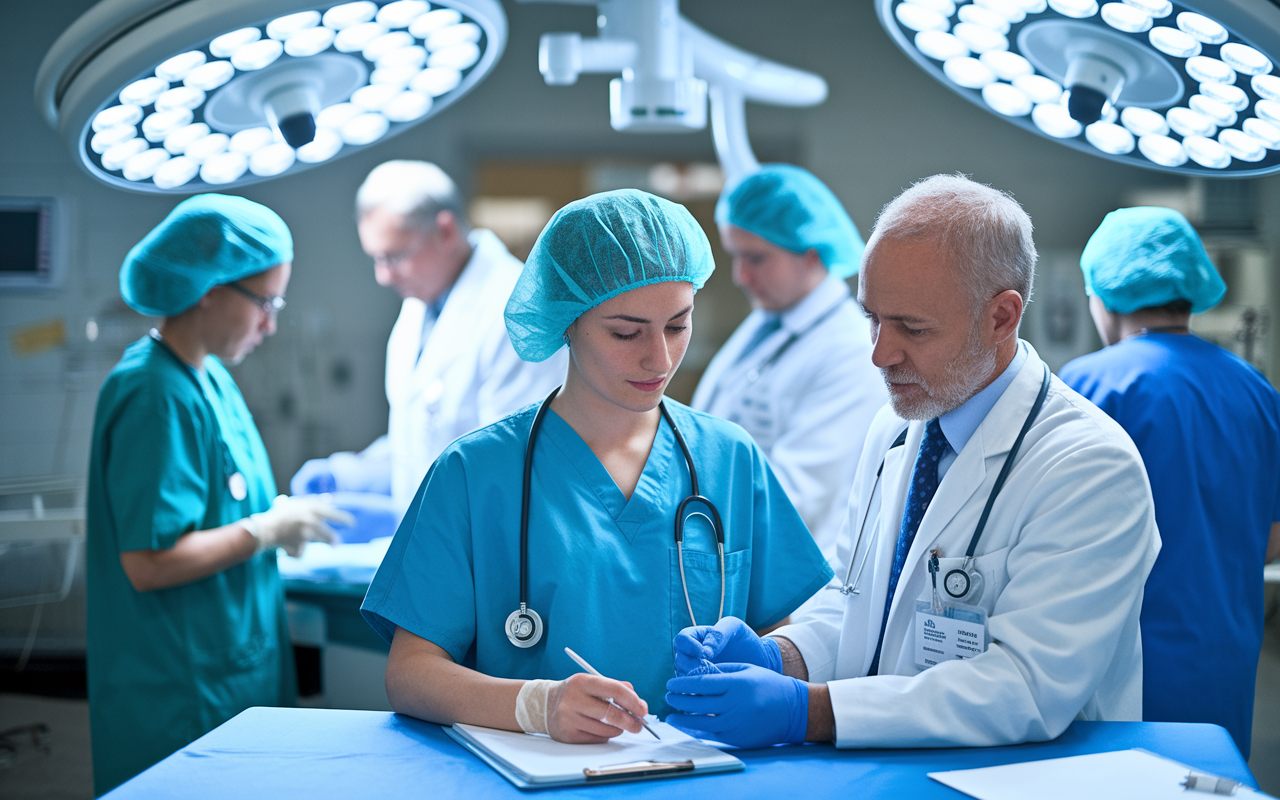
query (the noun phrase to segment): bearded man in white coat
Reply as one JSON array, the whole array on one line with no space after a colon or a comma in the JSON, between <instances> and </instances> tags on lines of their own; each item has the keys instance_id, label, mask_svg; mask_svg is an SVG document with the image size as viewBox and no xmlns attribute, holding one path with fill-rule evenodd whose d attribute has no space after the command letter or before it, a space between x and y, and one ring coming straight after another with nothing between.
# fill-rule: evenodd
<instances>
[{"instance_id":1,"label":"bearded man in white coat","mask_svg":"<svg viewBox=\"0 0 1280 800\"><path fill-rule=\"evenodd\" d=\"M777 478L834 569L837 536L867 429L888 398L872 363L868 325L844 280L857 272L864 244L848 213L828 187L808 171L788 164L769 164L724 192L715 209L722 244L732 257L733 278L755 307L709 364L692 399L692 406L741 425L763 450Z\"/></svg>"},{"instance_id":2,"label":"bearded man in white coat","mask_svg":"<svg viewBox=\"0 0 1280 800\"><path fill-rule=\"evenodd\" d=\"M376 283L393 288L404 300L388 342L386 362L386 393L390 409L388 432L360 453L343 452L307 462L291 481L293 494L335 492L338 505L356 514L361 523L389 536L435 458L451 441L543 398L562 381L566 366L564 354L540 363L524 362L516 355L505 328L504 308L523 266L490 230L470 228L455 183L433 163L398 160L384 163L372 170L356 193L357 232L364 252L373 260Z\"/></svg>"},{"instance_id":3,"label":"bearded man in white coat","mask_svg":"<svg viewBox=\"0 0 1280 800\"><path fill-rule=\"evenodd\" d=\"M957 176L934 176L905 191L882 211L866 250L859 282L859 299L870 320L876 363L892 397L869 431L841 536L842 586L829 587L817 608L762 640L732 617L712 627L684 629L676 638L678 676L669 682L667 702L680 711L666 721L700 736L742 746L829 740L843 748L1004 745L1057 738L1073 720L1141 720L1142 660L1139 624L1144 582L1160 548L1149 484L1135 444L1116 423L1056 378L1016 330L1031 289L1036 256L1029 217L1010 196Z\"/></svg>"}]
</instances>

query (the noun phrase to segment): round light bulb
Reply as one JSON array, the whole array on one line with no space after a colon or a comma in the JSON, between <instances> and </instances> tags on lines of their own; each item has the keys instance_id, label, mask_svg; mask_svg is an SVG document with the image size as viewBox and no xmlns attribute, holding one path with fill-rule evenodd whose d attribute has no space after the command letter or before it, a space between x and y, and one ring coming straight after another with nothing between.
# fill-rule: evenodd
<instances>
[{"instance_id":1,"label":"round light bulb","mask_svg":"<svg viewBox=\"0 0 1280 800\"><path fill-rule=\"evenodd\" d=\"M230 61L235 68L242 71L254 71L265 68L276 61L284 51L284 47L281 42L273 39L265 39L244 45L236 50L232 55Z\"/></svg>"},{"instance_id":2,"label":"round light bulb","mask_svg":"<svg viewBox=\"0 0 1280 800\"><path fill-rule=\"evenodd\" d=\"M382 108L382 112L391 122L409 122L420 118L427 114L432 105L432 98L427 94L411 91L403 91L387 102Z\"/></svg>"},{"instance_id":3,"label":"round light bulb","mask_svg":"<svg viewBox=\"0 0 1280 800\"><path fill-rule=\"evenodd\" d=\"M363 48L362 55L367 61L376 62L382 57L398 50L415 46L415 39L408 32L400 30L380 35L371 41Z\"/></svg>"},{"instance_id":4,"label":"round light bulb","mask_svg":"<svg viewBox=\"0 0 1280 800\"><path fill-rule=\"evenodd\" d=\"M1280 126L1255 118L1245 119L1242 127L1244 132L1262 142L1269 150L1280 150Z\"/></svg>"},{"instance_id":5,"label":"round light bulb","mask_svg":"<svg viewBox=\"0 0 1280 800\"><path fill-rule=\"evenodd\" d=\"M235 75L235 69L230 61L219 61L209 62L192 70L184 79L184 85L207 92L213 91L228 82Z\"/></svg>"},{"instance_id":6,"label":"round light bulb","mask_svg":"<svg viewBox=\"0 0 1280 800\"><path fill-rule=\"evenodd\" d=\"M927 57L944 62L954 58L961 58L969 55L970 51L967 45L952 34L939 31L924 31L917 34L914 39L915 47Z\"/></svg>"},{"instance_id":7,"label":"round light bulb","mask_svg":"<svg viewBox=\"0 0 1280 800\"><path fill-rule=\"evenodd\" d=\"M1280 102L1264 99L1256 102L1254 109L1257 117L1273 124L1280 125Z\"/></svg>"},{"instance_id":8,"label":"round light bulb","mask_svg":"<svg viewBox=\"0 0 1280 800\"><path fill-rule=\"evenodd\" d=\"M232 136L228 145L228 149L233 151L251 154L274 143L274 133L269 127L256 127L240 131Z\"/></svg>"},{"instance_id":9,"label":"round light bulb","mask_svg":"<svg viewBox=\"0 0 1280 800\"><path fill-rule=\"evenodd\" d=\"M955 83L963 87L973 89L979 89L995 81L995 76L992 70L975 58L969 57L951 59L944 63L943 69L947 77Z\"/></svg>"},{"instance_id":10,"label":"round light bulb","mask_svg":"<svg viewBox=\"0 0 1280 800\"><path fill-rule=\"evenodd\" d=\"M1246 109L1249 104L1249 99L1247 94L1237 86L1212 82L1203 82L1199 86L1200 93L1221 103L1238 112Z\"/></svg>"},{"instance_id":11,"label":"round light bulb","mask_svg":"<svg viewBox=\"0 0 1280 800\"><path fill-rule=\"evenodd\" d=\"M200 167L200 176L205 182L212 185L220 185L230 183L239 179L248 168L248 159L244 154L236 152L225 152L212 157Z\"/></svg>"},{"instance_id":12,"label":"round light bulb","mask_svg":"<svg viewBox=\"0 0 1280 800\"><path fill-rule=\"evenodd\" d=\"M332 129L322 128L317 130L313 141L297 149L296 154L297 160L306 163L321 163L331 158L341 150L343 143L339 134Z\"/></svg>"},{"instance_id":13,"label":"round light bulb","mask_svg":"<svg viewBox=\"0 0 1280 800\"><path fill-rule=\"evenodd\" d=\"M975 5L989 10L999 14L1012 24L1020 23L1025 19L1026 11L1014 0L975 0Z\"/></svg>"},{"instance_id":14,"label":"round light bulb","mask_svg":"<svg viewBox=\"0 0 1280 800\"><path fill-rule=\"evenodd\" d=\"M130 104L112 106L100 112L95 116L91 127L96 132L101 132L108 129L121 126L135 126L143 119L143 112L141 107Z\"/></svg>"},{"instance_id":15,"label":"round light bulb","mask_svg":"<svg viewBox=\"0 0 1280 800\"><path fill-rule=\"evenodd\" d=\"M1168 0L1122 0L1125 4L1131 6L1144 12L1153 18L1160 19L1168 16L1173 10L1172 3Z\"/></svg>"},{"instance_id":16,"label":"round light bulb","mask_svg":"<svg viewBox=\"0 0 1280 800\"><path fill-rule=\"evenodd\" d=\"M983 7L972 4L960 6L958 16L961 21L989 29L1002 34L1007 34L1010 28L1010 23L1004 16Z\"/></svg>"},{"instance_id":17,"label":"round light bulb","mask_svg":"<svg viewBox=\"0 0 1280 800\"><path fill-rule=\"evenodd\" d=\"M1235 71L1223 61L1203 56L1197 56L1188 59L1185 66L1188 75L1198 82L1214 82L1228 84L1234 83L1237 77Z\"/></svg>"},{"instance_id":18,"label":"round light bulb","mask_svg":"<svg viewBox=\"0 0 1280 800\"><path fill-rule=\"evenodd\" d=\"M218 58L228 58L241 47L250 43L258 41L261 37L261 33L257 27L247 27L224 34L212 40L209 46L211 54Z\"/></svg>"},{"instance_id":19,"label":"round light bulb","mask_svg":"<svg viewBox=\"0 0 1280 800\"><path fill-rule=\"evenodd\" d=\"M206 63L207 59L203 51L190 51L170 58L160 64L156 69L156 76L170 83L182 81L192 70Z\"/></svg>"},{"instance_id":20,"label":"round light bulb","mask_svg":"<svg viewBox=\"0 0 1280 800\"><path fill-rule=\"evenodd\" d=\"M947 31L951 27L948 19L936 11L911 3L899 3L895 9L895 16L904 27L914 31Z\"/></svg>"},{"instance_id":21,"label":"round light bulb","mask_svg":"<svg viewBox=\"0 0 1280 800\"><path fill-rule=\"evenodd\" d=\"M461 13L452 9L437 9L417 17L409 26L409 32L418 39L425 39L435 30L460 23L462 19Z\"/></svg>"},{"instance_id":22,"label":"round light bulb","mask_svg":"<svg viewBox=\"0 0 1280 800\"><path fill-rule=\"evenodd\" d=\"M271 21L267 26L266 30L269 37L283 42L288 40L292 36L304 30L317 27L321 20L321 15L318 11L310 10L290 14Z\"/></svg>"},{"instance_id":23,"label":"round light bulb","mask_svg":"<svg viewBox=\"0 0 1280 800\"><path fill-rule=\"evenodd\" d=\"M422 0L397 0L382 7L376 15L376 21L391 30L406 28L415 19L430 10L430 4Z\"/></svg>"},{"instance_id":24,"label":"round light bulb","mask_svg":"<svg viewBox=\"0 0 1280 800\"><path fill-rule=\"evenodd\" d=\"M192 111L187 109L175 109L173 110L154 113L145 118L142 123L142 131L147 141L159 143L171 132L192 122L193 118Z\"/></svg>"},{"instance_id":25,"label":"round light bulb","mask_svg":"<svg viewBox=\"0 0 1280 800\"><path fill-rule=\"evenodd\" d=\"M316 117L316 124L318 128L324 128L339 129L352 119L362 113L362 109L354 104L347 102L333 105L322 110Z\"/></svg>"},{"instance_id":26,"label":"round light bulb","mask_svg":"<svg viewBox=\"0 0 1280 800\"><path fill-rule=\"evenodd\" d=\"M200 122L184 126L169 133L163 140L164 147L171 155L182 155L191 143L207 136L212 132L210 128L206 123Z\"/></svg>"},{"instance_id":27,"label":"round light bulb","mask_svg":"<svg viewBox=\"0 0 1280 800\"><path fill-rule=\"evenodd\" d=\"M1136 145L1136 140L1129 130L1113 123L1099 121L1086 126L1085 131L1086 138L1094 147L1103 152L1114 155L1123 155L1132 152Z\"/></svg>"},{"instance_id":28,"label":"round light bulb","mask_svg":"<svg viewBox=\"0 0 1280 800\"><path fill-rule=\"evenodd\" d=\"M126 180L135 181L140 181L152 178L158 168L171 158L164 148L151 148L129 158L123 165L123 176Z\"/></svg>"},{"instance_id":29,"label":"round light bulb","mask_svg":"<svg viewBox=\"0 0 1280 800\"><path fill-rule=\"evenodd\" d=\"M295 151L284 142L272 144L253 153L249 159L249 170L255 175L262 177L269 177L281 174L292 166L296 159Z\"/></svg>"},{"instance_id":30,"label":"round light bulb","mask_svg":"<svg viewBox=\"0 0 1280 800\"><path fill-rule=\"evenodd\" d=\"M1063 89L1061 85L1049 78L1034 74L1017 77L1012 81L1013 85L1025 93L1037 104L1056 103L1063 97Z\"/></svg>"},{"instance_id":31,"label":"round light bulb","mask_svg":"<svg viewBox=\"0 0 1280 800\"><path fill-rule=\"evenodd\" d=\"M1169 167L1179 167L1187 161L1187 154L1179 142L1169 137L1154 134L1150 134L1139 137L1138 148L1141 154L1149 160L1158 165Z\"/></svg>"},{"instance_id":32,"label":"round light bulb","mask_svg":"<svg viewBox=\"0 0 1280 800\"><path fill-rule=\"evenodd\" d=\"M991 51L981 55L979 60L993 71L1001 80L1010 81L1020 77L1033 74L1034 69L1030 62L1020 55L1007 51Z\"/></svg>"},{"instance_id":33,"label":"round light bulb","mask_svg":"<svg viewBox=\"0 0 1280 800\"><path fill-rule=\"evenodd\" d=\"M1167 135L1169 131L1169 126L1163 115L1148 108L1134 107L1128 107L1121 112L1120 121L1130 132L1139 137L1147 135Z\"/></svg>"},{"instance_id":34,"label":"round light bulb","mask_svg":"<svg viewBox=\"0 0 1280 800\"><path fill-rule=\"evenodd\" d=\"M1240 130L1234 129L1226 129L1219 134L1218 141L1232 156L1246 162L1257 162L1266 157L1266 145L1256 138Z\"/></svg>"},{"instance_id":35,"label":"round light bulb","mask_svg":"<svg viewBox=\"0 0 1280 800\"><path fill-rule=\"evenodd\" d=\"M1142 10L1121 2L1108 2L1101 7L1101 17L1109 25L1117 30L1128 33L1141 33L1151 29L1153 24L1152 17Z\"/></svg>"},{"instance_id":36,"label":"round light bulb","mask_svg":"<svg viewBox=\"0 0 1280 800\"><path fill-rule=\"evenodd\" d=\"M323 14L323 24L337 32L353 26L371 21L375 18L378 8L376 4L367 0L358 1L334 6Z\"/></svg>"},{"instance_id":37,"label":"round light bulb","mask_svg":"<svg viewBox=\"0 0 1280 800\"><path fill-rule=\"evenodd\" d=\"M428 68L417 74L409 83L409 89L434 97L442 95L455 88L461 83L461 73L453 68Z\"/></svg>"},{"instance_id":38,"label":"round light bulb","mask_svg":"<svg viewBox=\"0 0 1280 800\"><path fill-rule=\"evenodd\" d=\"M994 30L971 23L958 23L953 30L953 34L968 46L970 50L978 54L994 51L1008 50L1008 40L1004 35Z\"/></svg>"},{"instance_id":39,"label":"round light bulb","mask_svg":"<svg viewBox=\"0 0 1280 800\"><path fill-rule=\"evenodd\" d=\"M1047 9L1047 5L1046 0L1016 0L1025 14L1030 15L1042 13Z\"/></svg>"},{"instance_id":40,"label":"round light bulb","mask_svg":"<svg viewBox=\"0 0 1280 800\"><path fill-rule=\"evenodd\" d=\"M1232 108L1221 102L1207 96L1198 94L1191 97L1188 103L1191 109L1207 117L1220 127L1228 127L1235 124L1238 115Z\"/></svg>"},{"instance_id":41,"label":"round light bulb","mask_svg":"<svg viewBox=\"0 0 1280 800\"><path fill-rule=\"evenodd\" d=\"M1206 16L1191 12L1182 12L1177 15L1176 22L1180 29L1202 42L1209 44L1221 44L1227 41L1229 34L1223 26Z\"/></svg>"},{"instance_id":42,"label":"round light bulb","mask_svg":"<svg viewBox=\"0 0 1280 800\"><path fill-rule=\"evenodd\" d=\"M340 52L349 53L361 51L373 40L387 33L386 28L374 22L366 22L343 29L336 36L334 42L334 48Z\"/></svg>"},{"instance_id":43,"label":"round light bulb","mask_svg":"<svg viewBox=\"0 0 1280 800\"><path fill-rule=\"evenodd\" d=\"M365 86L357 90L352 94L350 103L365 111L378 111L390 100L400 92L400 88L394 85L377 84Z\"/></svg>"},{"instance_id":44,"label":"round light bulb","mask_svg":"<svg viewBox=\"0 0 1280 800\"><path fill-rule=\"evenodd\" d=\"M1252 76L1270 73L1273 67L1271 60L1261 52L1251 47L1238 43L1231 42L1223 45L1220 50L1220 59L1238 72Z\"/></svg>"},{"instance_id":45,"label":"round light bulb","mask_svg":"<svg viewBox=\"0 0 1280 800\"><path fill-rule=\"evenodd\" d=\"M419 68L411 66L391 67L376 69L370 74L370 85L388 85L405 88L413 78L421 72Z\"/></svg>"},{"instance_id":46,"label":"round light bulb","mask_svg":"<svg viewBox=\"0 0 1280 800\"><path fill-rule=\"evenodd\" d=\"M412 46L398 49L381 56L376 63L377 69L385 69L407 67L411 67L418 70L425 66L427 58L427 51L422 46Z\"/></svg>"},{"instance_id":47,"label":"round light bulb","mask_svg":"<svg viewBox=\"0 0 1280 800\"><path fill-rule=\"evenodd\" d=\"M193 110L205 102L206 95L205 91L185 86L180 86L163 92L155 101L155 111L167 111L177 109L189 109Z\"/></svg>"},{"instance_id":48,"label":"round light bulb","mask_svg":"<svg viewBox=\"0 0 1280 800\"><path fill-rule=\"evenodd\" d=\"M209 135L191 142L184 150L183 155L199 164L203 164L218 155L226 151L231 137L221 133L213 133Z\"/></svg>"},{"instance_id":49,"label":"round light bulb","mask_svg":"<svg viewBox=\"0 0 1280 800\"><path fill-rule=\"evenodd\" d=\"M480 49L476 44L466 43L442 49L431 53L428 58L428 67L442 67L460 70L467 69L477 62L481 55Z\"/></svg>"},{"instance_id":50,"label":"round light bulb","mask_svg":"<svg viewBox=\"0 0 1280 800\"><path fill-rule=\"evenodd\" d=\"M1276 101L1280 101L1280 77L1272 75L1265 75L1261 76L1256 76L1251 79L1251 85L1253 89L1261 98Z\"/></svg>"},{"instance_id":51,"label":"round light bulb","mask_svg":"<svg viewBox=\"0 0 1280 800\"><path fill-rule=\"evenodd\" d=\"M160 189L171 189L179 187L191 181L197 174L199 170L199 165L187 158L179 156L168 160L157 169L152 179L154 184Z\"/></svg>"},{"instance_id":52,"label":"round light bulb","mask_svg":"<svg viewBox=\"0 0 1280 800\"><path fill-rule=\"evenodd\" d=\"M1032 120L1041 131L1054 138L1073 138L1079 135L1083 129L1080 123L1071 117L1065 106L1055 102L1038 104L1032 111Z\"/></svg>"},{"instance_id":53,"label":"round light bulb","mask_svg":"<svg viewBox=\"0 0 1280 800\"><path fill-rule=\"evenodd\" d=\"M169 88L168 82L156 77L151 77L132 82L119 92L120 104L135 105L143 107L152 105L159 96Z\"/></svg>"},{"instance_id":54,"label":"round light bulb","mask_svg":"<svg viewBox=\"0 0 1280 800\"><path fill-rule=\"evenodd\" d=\"M97 154L102 154L111 147L137 137L137 128L131 124L126 126L115 126L94 134L90 142L90 149Z\"/></svg>"},{"instance_id":55,"label":"round light bulb","mask_svg":"<svg viewBox=\"0 0 1280 800\"><path fill-rule=\"evenodd\" d=\"M1031 99L1023 92L1008 83L994 82L983 87L982 94L984 102L996 112L1006 116L1017 117L1024 116L1032 112L1033 104Z\"/></svg>"},{"instance_id":56,"label":"round light bulb","mask_svg":"<svg viewBox=\"0 0 1280 800\"><path fill-rule=\"evenodd\" d=\"M1093 0L1049 0L1049 6L1059 13L1065 16L1080 19L1089 18L1098 13L1098 4Z\"/></svg>"},{"instance_id":57,"label":"round light bulb","mask_svg":"<svg viewBox=\"0 0 1280 800\"><path fill-rule=\"evenodd\" d=\"M347 144L356 146L369 144L385 135L389 128L389 122L385 116L377 113L364 113L355 117L342 126L341 133L343 141Z\"/></svg>"},{"instance_id":58,"label":"round light bulb","mask_svg":"<svg viewBox=\"0 0 1280 800\"><path fill-rule=\"evenodd\" d=\"M148 144L144 139L134 138L115 145L105 151L102 155L101 162L104 169L114 171L122 169L129 158L148 149Z\"/></svg>"},{"instance_id":59,"label":"round light bulb","mask_svg":"<svg viewBox=\"0 0 1280 800\"><path fill-rule=\"evenodd\" d=\"M336 34L333 30L327 27L316 27L306 29L293 34L286 41L284 47L286 53L291 56L301 58L316 55L326 50L333 44Z\"/></svg>"},{"instance_id":60,"label":"round light bulb","mask_svg":"<svg viewBox=\"0 0 1280 800\"><path fill-rule=\"evenodd\" d=\"M1214 169L1224 169L1230 165L1231 157L1226 148L1217 141L1209 138L1197 136L1189 136L1183 139L1182 145L1188 156L1194 161L1204 167Z\"/></svg>"},{"instance_id":61,"label":"round light bulb","mask_svg":"<svg viewBox=\"0 0 1280 800\"><path fill-rule=\"evenodd\" d=\"M1200 113L1185 107L1175 107L1166 112L1166 118L1171 129L1184 137L1198 136L1203 137L1209 137L1215 135L1217 129L1212 120Z\"/></svg>"},{"instance_id":62,"label":"round light bulb","mask_svg":"<svg viewBox=\"0 0 1280 800\"><path fill-rule=\"evenodd\" d=\"M1202 51L1200 41L1186 33L1173 27L1159 26L1151 29L1148 35L1148 39L1153 47L1169 56L1184 58L1196 56Z\"/></svg>"},{"instance_id":63,"label":"round light bulb","mask_svg":"<svg viewBox=\"0 0 1280 800\"><path fill-rule=\"evenodd\" d=\"M948 18L954 14L956 10L956 6L953 0L905 0L904 4L913 5L929 9L937 13L941 14L944 18Z\"/></svg>"}]
</instances>

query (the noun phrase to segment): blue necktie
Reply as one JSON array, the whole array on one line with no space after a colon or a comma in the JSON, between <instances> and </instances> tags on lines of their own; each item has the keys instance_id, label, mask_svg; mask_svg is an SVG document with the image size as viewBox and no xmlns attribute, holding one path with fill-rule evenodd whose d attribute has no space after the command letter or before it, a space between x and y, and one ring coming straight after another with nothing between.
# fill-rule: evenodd
<instances>
[{"instance_id":1,"label":"blue necktie","mask_svg":"<svg viewBox=\"0 0 1280 800\"><path fill-rule=\"evenodd\" d=\"M738 355L734 363L740 362L756 349L762 342L781 327L781 316L777 314L767 314Z\"/></svg>"},{"instance_id":2,"label":"blue necktie","mask_svg":"<svg viewBox=\"0 0 1280 800\"><path fill-rule=\"evenodd\" d=\"M935 418L928 423L912 473L906 508L897 541L879 638L868 675L877 675L886 624L897 585L921 521L939 486L939 460L950 446L942 432L939 420Z\"/></svg>"}]
</instances>

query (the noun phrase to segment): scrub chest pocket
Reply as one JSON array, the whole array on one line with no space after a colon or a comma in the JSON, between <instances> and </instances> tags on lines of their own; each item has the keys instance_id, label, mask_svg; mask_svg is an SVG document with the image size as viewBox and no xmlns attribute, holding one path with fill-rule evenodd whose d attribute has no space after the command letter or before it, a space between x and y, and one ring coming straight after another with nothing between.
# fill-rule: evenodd
<instances>
[{"instance_id":1,"label":"scrub chest pocket","mask_svg":"<svg viewBox=\"0 0 1280 800\"><path fill-rule=\"evenodd\" d=\"M690 551L687 547L684 552L684 582L681 578L680 557L676 548L669 550L670 615L672 639L682 629L696 624L690 618L690 604L698 625L714 625L718 620L717 613L720 608L721 576L719 555L714 552ZM751 550L724 553L724 600L723 615L744 618L746 614L751 570ZM688 603L685 596L685 584L688 589Z\"/></svg>"}]
</instances>

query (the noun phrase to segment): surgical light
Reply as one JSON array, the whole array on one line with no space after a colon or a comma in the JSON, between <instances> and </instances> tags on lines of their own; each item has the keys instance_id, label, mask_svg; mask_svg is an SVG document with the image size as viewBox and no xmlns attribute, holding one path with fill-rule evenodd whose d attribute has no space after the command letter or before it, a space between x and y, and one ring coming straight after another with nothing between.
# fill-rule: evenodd
<instances>
[{"instance_id":1,"label":"surgical light","mask_svg":"<svg viewBox=\"0 0 1280 800\"><path fill-rule=\"evenodd\" d=\"M818 75L773 62L733 47L680 16L678 0L597 0L597 38L586 38L576 33L552 33L541 36L538 67L548 85L572 85L585 73L617 74L610 82L610 124L617 131L649 133L682 132L706 128L709 100L713 139L722 169L730 183L760 168L746 133L745 101L800 107L816 105L827 98L827 82ZM930 25L948 26L946 20L955 10L952 0L916 0L902 12L911 24L930 34ZM948 32L949 39L935 42L933 52L943 52L948 48L967 55L970 49ZM528 2L572 2L576 0L524 0Z\"/></svg>"},{"instance_id":2,"label":"surgical light","mask_svg":"<svg viewBox=\"0 0 1280 800\"><path fill-rule=\"evenodd\" d=\"M506 19L499 0L407 0L340 2L328 0L102 0L59 37L41 64L35 86L38 107L88 173L109 185L136 191L182 194L240 186L295 173L374 144L403 131L447 107L480 82L501 55L506 43Z\"/></svg>"},{"instance_id":3,"label":"surgical light","mask_svg":"<svg viewBox=\"0 0 1280 800\"><path fill-rule=\"evenodd\" d=\"M1280 172L1280 77L1275 66L1280 55L1280 3L1261 0L876 0L879 19L892 38L917 64L961 96L1023 128L1087 153L1130 165L1186 174L1244 177Z\"/></svg>"}]
</instances>

